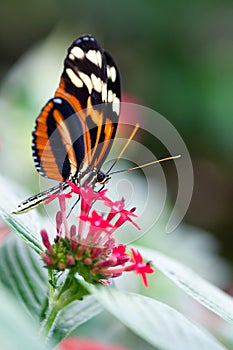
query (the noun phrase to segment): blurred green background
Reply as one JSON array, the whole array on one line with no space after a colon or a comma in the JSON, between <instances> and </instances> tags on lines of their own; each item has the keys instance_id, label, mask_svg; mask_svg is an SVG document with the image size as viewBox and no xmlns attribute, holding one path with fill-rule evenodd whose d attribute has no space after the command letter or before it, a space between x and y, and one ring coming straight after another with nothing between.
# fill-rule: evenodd
<instances>
[{"instance_id":1,"label":"blurred green background","mask_svg":"<svg viewBox=\"0 0 233 350\"><path fill-rule=\"evenodd\" d=\"M215 284L233 294L232 279L232 272L225 260L233 265L233 217L232 213L233 189L233 147L232 143L233 133L233 1L198 0L164 1L151 0L143 1L104 1L53 0L47 1L10 0L1 3L0 18L0 170L3 175L22 184L34 194L38 189L38 176L34 168L31 153L31 132L40 109L53 94L57 86L67 48L75 38L86 33L92 33L104 47L113 55L120 69L124 94L128 100L151 108L163 115L174 125L187 145L193 162L194 172L194 189L192 201L184 220L174 235L165 236L161 223L151 232L143 238L145 244L153 247L186 264ZM172 283L165 281L156 271L156 279L150 281L150 289L142 292L169 303L214 330L215 334L232 339L232 330L220 329L222 325L186 297L183 293L179 293ZM95 335L101 325L100 337L115 337L118 343L120 338L114 324L97 318L81 328L80 334ZM175 167L170 164L165 165L165 173L169 183L170 194L175 199L177 187ZM165 155L159 145L150 144L150 148L158 158ZM147 348L137 339L133 338L131 348ZM143 186L138 181L138 196L143 198ZM127 278L123 287L129 288L134 283ZM125 331L126 345L130 338L129 331ZM145 221L154 213L152 212L145 215Z\"/></svg>"},{"instance_id":2,"label":"blurred green background","mask_svg":"<svg viewBox=\"0 0 233 350\"><path fill-rule=\"evenodd\" d=\"M192 201L184 221L205 229L215 234L222 243L220 252L233 262L232 248L233 244L233 217L232 213L233 185L232 179L233 171L232 163L233 149L232 143L233 129L233 1L196 0L186 1L131 1L79 1L75 0L59 1L52 0L48 1L10 0L1 4L0 19L0 78L3 83L14 66L26 52L49 37L52 44L53 37L60 38L60 48L63 58L69 44L78 36L85 33L92 33L107 50L113 54L120 68L124 92L133 97L137 102L156 110L172 122L183 138L190 152L193 161L195 186ZM14 94L15 83L9 89L5 88L4 92L13 102L17 101L28 106L29 111L35 97L29 98L23 89ZM51 62L43 62L47 70L37 72L42 85L49 72L48 68ZM14 132L6 131L1 126L0 137L12 138L12 148L14 144ZM16 121L11 126L17 129L24 116L15 114ZM1 114L1 125L5 125L9 116L2 109ZM24 82L28 89L32 88L33 81L24 76ZM46 95L38 103L38 111L51 95ZM53 63L62 69L62 60ZM168 172L169 177L173 182L174 171ZM32 107L33 112L30 121L35 119L36 115ZM27 139L24 146L30 151ZM6 151L3 145L2 161ZM9 169L4 169L4 174L9 173ZM55 80L51 93L56 87Z\"/></svg>"}]
</instances>

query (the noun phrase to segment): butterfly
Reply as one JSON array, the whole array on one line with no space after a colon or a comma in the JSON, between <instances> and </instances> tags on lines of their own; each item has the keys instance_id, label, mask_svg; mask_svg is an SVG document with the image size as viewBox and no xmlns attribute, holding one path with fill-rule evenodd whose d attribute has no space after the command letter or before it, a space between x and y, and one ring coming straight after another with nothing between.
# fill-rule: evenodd
<instances>
[{"instance_id":1,"label":"butterfly","mask_svg":"<svg viewBox=\"0 0 233 350\"><path fill-rule=\"evenodd\" d=\"M116 133L120 111L121 92L119 71L111 55L102 48L92 35L84 35L75 40L68 49L67 55L64 62L64 67L58 87L53 98L48 101L37 118L35 128L32 133L32 152L36 170L43 176L59 181L62 185L57 185L22 202L12 212L16 214L23 213L46 201L51 194L58 193L60 188L64 189L68 188L67 180L82 186L87 183L93 186L98 182L102 184L109 180L109 175L103 173L100 169L109 152Z\"/></svg>"}]
</instances>

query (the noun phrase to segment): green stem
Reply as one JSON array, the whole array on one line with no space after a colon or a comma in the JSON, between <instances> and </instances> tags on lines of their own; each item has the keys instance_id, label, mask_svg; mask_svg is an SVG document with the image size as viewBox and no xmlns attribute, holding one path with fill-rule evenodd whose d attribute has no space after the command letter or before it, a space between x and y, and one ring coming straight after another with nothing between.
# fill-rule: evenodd
<instances>
[{"instance_id":1,"label":"green stem","mask_svg":"<svg viewBox=\"0 0 233 350\"><path fill-rule=\"evenodd\" d=\"M59 310L60 309L56 306L54 306L49 309L45 319L41 326L40 333L46 340L47 341L48 341L52 334L52 331L54 327L56 318L58 314Z\"/></svg>"},{"instance_id":2,"label":"green stem","mask_svg":"<svg viewBox=\"0 0 233 350\"><path fill-rule=\"evenodd\" d=\"M42 306L42 308L40 314L40 322L43 322L44 318L45 319L47 312L47 311L49 307L49 299L47 295L46 294L46 298L45 296Z\"/></svg>"},{"instance_id":3,"label":"green stem","mask_svg":"<svg viewBox=\"0 0 233 350\"><path fill-rule=\"evenodd\" d=\"M41 321L42 319L40 333L48 342L51 333L52 335L52 330L54 327L54 322L56 318L59 311L59 307L54 302L54 298L56 290L56 288L54 284L54 277L53 272L52 270L48 270L49 290L43 305L41 312Z\"/></svg>"},{"instance_id":4,"label":"green stem","mask_svg":"<svg viewBox=\"0 0 233 350\"><path fill-rule=\"evenodd\" d=\"M40 334L48 341L52 335L55 326L58 313L68 305L75 300L80 300L86 295L90 293L87 290L74 276L70 271L63 284L60 288L56 287L56 282L54 279L53 273L49 270L49 278L52 283L50 283L50 286L46 304L44 304L41 315L44 316L43 320L41 324Z\"/></svg>"},{"instance_id":5,"label":"green stem","mask_svg":"<svg viewBox=\"0 0 233 350\"><path fill-rule=\"evenodd\" d=\"M41 310L40 315L40 322L42 323L45 319L48 312L50 299L51 300L53 299L54 289L51 284L52 282L53 276L52 271L48 270L48 280L50 281L49 284L49 290L44 299Z\"/></svg>"}]
</instances>

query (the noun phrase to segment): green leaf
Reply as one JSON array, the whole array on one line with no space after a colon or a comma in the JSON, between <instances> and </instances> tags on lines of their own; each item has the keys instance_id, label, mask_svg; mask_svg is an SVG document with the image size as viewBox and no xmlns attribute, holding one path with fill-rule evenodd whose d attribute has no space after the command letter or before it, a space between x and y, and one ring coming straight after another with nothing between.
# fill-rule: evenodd
<instances>
[{"instance_id":1,"label":"green leaf","mask_svg":"<svg viewBox=\"0 0 233 350\"><path fill-rule=\"evenodd\" d=\"M98 302L94 296L90 295L85 297L80 301L75 301L70 304L61 310L56 321L56 324L52 334L53 338L55 338L57 342L61 341L63 338L67 336L78 327L100 313L103 309L99 302Z\"/></svg>"},{"instance_id":2,"label":"green leaf","mask_svg":"<svg viewBox=\"0 0 233 350\"><path fill-rule=\"evenodd\" d=\"M45 315L45 318L41 326L41 331L49 340L52 336L57 341L59 341L69 334L79 326L98 314L102 309L100 305L93 296L90 296L88 290L84 284L72 274L68 274L64 279L63 283L59 285L59 289L55 293Z\"/></svg>"},{"instance_id":3,"label":"green leaf","mask_svg":"<svg viewBox=\"0 0 233 350\"><path fill-rule=\"evenodd\" d=\"M3 285L9 289L24 306L38 323L45 317L48 311L48 291L49 287L48 278L48 273L46 268L44 268L43 263L39 255L37 254L20 239L13 234L6 239L4 243L0 248L0 279ZM102 308L93 296L88 296L81 300L75 300L58 312L51 328L50 337L55 338L58 342L80 325L101 312Z\"/></svg>"},{"instance_id":4,"label":"green leaf","mask_svg":"<svg viewBox=\"0 0 233 350\"><path fill-rule=\"evenodd\" d=\"M72 333L72 337L77 336L83 337L90 338L101 341L102 343L113 344L118 344L118 346L127 346L127 349L140 350L155 350L155 347L150 344L133 332L117 319L112 316L112 314L107 311L103 311L102 313L86 323L81 326Z\"/></svg>"},{"instance_id":5,"label":"green leaf","mask_svg":"<svg viewBox=\"0 0 233 350\"><path fill-rule=\"evenodd\" d=\"M42 247L40 242L38 238L35 234L32 228L27 226L25 223L25 221L24 217L19 217L15 215L9 213L2 208L0 208L0 214L3 220L8 224L15 233L25 241L34 251L38 253L42 252Z\"/></svg>"},{"instance_id":6,"label":"green leaf","mask_svg":"<svg viewBox=\"0 0 233 350\"><path fill-rule=\"evenodd\" d=\"M37 252L40 253L42 250L41 242L39 239L39 229L36 225L40 223L41 219L35 210L28 213L19 215L11 214L11 212L16 205L20 200L18 199L19 195L22 191L17 185L6 179L0 175L0 215L5 222L29 245Z\"/></svg>"},{"instance_id":7,"label":"green leaf","mask_svg":"<svg viewBox=\"0 0 233 350\"><path fill-rule=\"evenodd\" d=\"M201 277L197 274L191 269L187 267L173 259L157 251L142 247L137 247L146 259L151 260L154 266L171 280L179 287L189 295L195 299L209 309L227 321L233 324L233 300L231 297L215 286Z\"/></svg>"},{"instance_id":8,"label":"green leaf","mask_svg":"<svg viewBox=\"0 0 233 350\"><path fill-rule=\"evenodd\" d=\"M209 333L202 327L196 323L186 318L180 313L174 309L156 300L140 295L124 292L111 288L90 286L89 289L101 304L105 308L135 333L151 344L163 350L195 350L199 349L206 350L222 350L227 348L222 345Z\"/></svg>"},{"instance_id":9,"label":"green leaf","mask_svg":"<svg viewBox=\"0 0 233 350\"><path fill-rule=\"evenodd\" d=\"M1 349L8 350L20 349L29 350L46 350L52 347L45 346L43 339L39 339L38 333L39 333L35 322L32 322L32 320L25 312L10 294L0 285L0 301L1 299L0 308L0 339Z\"/></svg>"},{"instance_id":10,"label":"green leaf","mask_svg":"<svg viewBox=\"0 0 233 350\"><path fill-rule=\"evenodd\" d=\"M21 301L33 317L39 320L41 310L43 303L44 303L48 288L48 276L46 269L42 267L44 266L40 257L20 239L13 234L11 234L0 248L0 277L1 281L7 288L13 292L17 299Z\"/></svg>"}]
</instances>

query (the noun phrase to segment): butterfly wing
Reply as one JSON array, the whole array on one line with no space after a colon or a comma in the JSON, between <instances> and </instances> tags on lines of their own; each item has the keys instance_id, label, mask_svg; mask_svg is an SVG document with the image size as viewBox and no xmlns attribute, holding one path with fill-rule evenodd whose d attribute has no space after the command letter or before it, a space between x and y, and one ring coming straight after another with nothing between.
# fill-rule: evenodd
<instances>
[{"instance_id":1,"label":"butterfly wing","mask_svg":"<svg viewBox=\"0 0 233 350\"><path fill-rule=\"evenodd\" d=\"M49 101L43 109L36 121L36 126L33 132L33 141L32 146L34 162L37 170L42 175L62 182L66 180L71 173L75 173L81 163L84 156L84 142L81 122L79 118L77 118L76 112L70 104L69 102L62 98L55 97Z\"/></svg>"},{"instance_id":2,"label":"butterfly wing","mask_svg":"<svg viewBox=\"0 0 233 350\"><path fill-rule=\"evenodd\" d=\"M100 125L98 137L95 132L95 127L92 126L91 131L92 148L91 155L89 162L89 168L91 169L95 168L99 169L105 160L110 150L114 138L116 133L120 111L120 100L121 96L120 85L120 78L118 69L112 57L106 52L104 52L104 55L106 63L106 69L107 73L106 86L104 83L104 88L102 91L102 98L104 103L93 107L96 118L96 122L102 118L103 120L102 124ZM98 117L98 112L100 117Z\"/></svg>"},{"instance_id":3,"label":"butterfly wing","mask_svg":"<svg viewBox=\"0 0 233 350\"><path fill-rule=\"evenodd\" d=\"M33 132L33 142L32 146L35 165L40 174L59 181L64 181L71 175L75 175L78 170L99 168L105 159L109 151L116 132L120 109L120 82L119 73L116 65L110 55L104 51L92 36L83 36L72 43L68 51L64 64L64 68L58 89L56 90L55 97L48 102L37 119L35 129Z\"/></svg>"}]
</instances>

